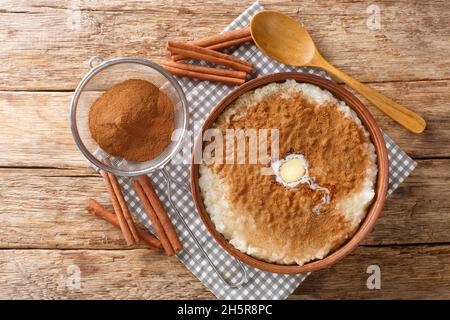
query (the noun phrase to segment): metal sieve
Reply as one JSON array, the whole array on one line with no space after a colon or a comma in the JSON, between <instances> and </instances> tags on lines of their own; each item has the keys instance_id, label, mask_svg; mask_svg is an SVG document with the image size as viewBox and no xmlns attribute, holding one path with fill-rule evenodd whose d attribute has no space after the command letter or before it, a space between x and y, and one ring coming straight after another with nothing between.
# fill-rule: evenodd
<instances>
[{"instance_id":1,"label":"metal sieve","mask_svg":"<svg viewBox=\"0 0 450 320\"><path fill-rule=\"evenodd\" d=\"M177 153L180 149L188 128L188 105L183 90L173 76L156 63L140 58L132 58L124 57L105 61L104 59L98 56L93 56L89 62L90 70L82 79L78 85L71 100L70 115L70 125L73 137L77 146L90 163L98 170L107 171L115 175L130 177L147 174L160 169L166 182L169 203L200 250L214 271L223 282L233 288L243 286L248 280L246 270L242 263L238 260L242 273L241 281L235 282L228 281L218 270L192 231L179 210L172 200L172 184L190 191L189 186L183 185L172 179L164 167ZM88 124L88 117L90 108L97 98L112 86L129 79L141 79L151 82L168 95L175 107L175 133L172 137L172 142L157 158L144 162L133 162L117 157L112 156L101 149L91 136ZM109 161L104 162L105 158Z\"/></svg>"},{"instance_id":2,"label":"metal sieve","mask_svg":"<svg viewBox=\"0 0 450 320\"><path fill-rule=\"evenodd\" d=\"M178 83L165 69L153 62L139 58L120 58L104 61L101 57L95 56L89 61L90 70L82 79L78 85L72 98L70 112L70 124L75 143L82 153L95 167L113 174L123 176L136 176L146 174L164 166L177 152L180 148L188 127L188 110L187 101L182 89ZM93 102L109 88L113 85L129 79L141 79L151 82L168 95L175 107L175 134L170 145L157 157L145 162L133 162L111 156L102 151L98 145L91 137L88 125L88 117L90 108ZM107 165L101 161L106 156L115 160ZM97 66L93 66L96 62L100 62Z\"/></svg>"}]
</instances>

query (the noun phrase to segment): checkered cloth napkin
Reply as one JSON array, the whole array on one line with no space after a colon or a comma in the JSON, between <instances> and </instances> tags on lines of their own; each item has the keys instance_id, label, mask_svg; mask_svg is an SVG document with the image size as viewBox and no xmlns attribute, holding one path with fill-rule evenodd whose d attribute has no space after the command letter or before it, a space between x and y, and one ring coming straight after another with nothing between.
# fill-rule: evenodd
<instances>
[{"instance_id":1,"label":"checkered cloth napkin","mask_svg":"<svg viewBox=\"0 0 450 320\"><path fill-rule=\"evenodd\" d=\"M228 286L218 277L195 243L169 201L166 182L161 171L157 171L149 175L176 228L184 247L183 251L177 255L181 262L210 290L220 299L286 299L308 275L284 275L265 272L249 266L245 266L248 281L242 286L235 288ZM216 243L208 233L197 212L189 189L183 186L189 186L189 166L190 154L188 153L173 160L165 166L173 185L172 200L185 220L216 267L226 280L236 284L243 278L243 270L240 264ZM231 91L233 87L221 84L184 78L177 78L186 94L190 109L190 129L194 131L198 130L209 113L219 101ZM328 75L321 70L306 68L293 68L278 63L272 60L259 51L254 45L249 43L228 52L233 55L251 62L256 70L253 77L279 72L294 71L306 72L331 79ZM384 136L389 154L390 166L389 193L393 192L415 167L416 163L407 155L385 134ZM127 202L131 210L137 218L153 232L151 225L132 188L128 178L119 178ZM225 31L248 26L252 16L263 8L257 1L228 26ZM189 141L184 142L192 148L192 135Z\"/></svg>"}]
</instances>

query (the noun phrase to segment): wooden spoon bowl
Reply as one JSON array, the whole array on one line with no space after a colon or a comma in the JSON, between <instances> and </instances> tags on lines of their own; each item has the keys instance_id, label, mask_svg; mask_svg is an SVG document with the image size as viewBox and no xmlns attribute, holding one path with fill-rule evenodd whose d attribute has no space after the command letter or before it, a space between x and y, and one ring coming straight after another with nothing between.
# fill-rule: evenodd
<instances>
[{"instance_id":1,"label":"wooden spoon bowl","mask_svg":"<svg viewBox=\"0 0 450 320\"><path fill-rule=\"evenodd\" d=\"M338 99L344 102L355 111L370 134L371 139L376 149L378 173L374 199L364 220L352 238L336 250L321 260L313 261L301 266L297 265L282 265L259 260L238 250L220 233L216 229L204 206L198 182L199 174L199 166L194 160L194 151L192 156L191 169L191 188L195 204L206 227L217 242L229 253L237 259L249 265L265 271L286 274L298 274L318 270L331 266L354 250L373 228L381 212L387 195L389 175L388 155L382 132L370 113L358 98L340 85L320 77L304 73L279 73L262 77L249 81L232 92L221 101L210 114L204 124L195 145L194 150L201 150L203 132L209 128L223 111L228 106L244 93L273 82L283 82L290 79L300 82L313 84L329 91Z\"/></svg>"}]
</instances>

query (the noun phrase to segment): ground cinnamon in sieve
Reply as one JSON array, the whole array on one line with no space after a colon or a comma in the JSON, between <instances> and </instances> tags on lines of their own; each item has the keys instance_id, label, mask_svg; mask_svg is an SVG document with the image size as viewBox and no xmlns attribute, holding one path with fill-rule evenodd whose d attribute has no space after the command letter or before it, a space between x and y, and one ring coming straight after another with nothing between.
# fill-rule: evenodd
<instances>
[{"instance_id":1,"label":"ground cinnamon in sieve","mask_svg":"<svg viewBox=\"0 0 450 320\"><path fill-rule=\"evenodd\" d=\"M142 162L155 158L171 143L171 136L174 130L174 107L169 97L153 84L145 80L131 79L112 86L94 102L89 113L89 127L92 137L100 147L111 155L122 157L130 161Z\"/></svg>"}]
</instances>

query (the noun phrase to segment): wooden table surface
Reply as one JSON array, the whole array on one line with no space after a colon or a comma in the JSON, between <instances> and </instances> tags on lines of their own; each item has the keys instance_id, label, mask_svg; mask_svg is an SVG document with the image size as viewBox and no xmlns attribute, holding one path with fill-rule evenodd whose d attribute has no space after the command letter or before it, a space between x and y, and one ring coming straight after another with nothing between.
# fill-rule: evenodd
<instances>
[{"instance_id":1,"label":"wooden table surface","mask_svg":"<svg viewBox=\"0 0 450 320\"><path fill-rule=\"evenodd\" d=\"M219 5L214 1L75 1L3 1L0 6L0 298L45 298L51 299L80 298L126 298L149 299L157 298L194 299L215 297L176 259L142 248L127 249L118 230L85 212L83 203L90 196L109 204L104 182L90 167L73 143L68 122L69 102L76 85L86 71L89 58L97 54L105 57L136 56L162 62L165 55L165 42L167 38L188 39L218 32L250 5L252 1L227 1ZM341 69L423 115L429 124L421 136L407 132L367 103L382 128L418 162L418 167L389 199L374 231L355 252L330 269L313 273L292 295L291 299L344 298L450 298L450 1L424 1L418 0L330 1L261 1L266 8L282 11L301 21L310 32L324 56ZM366 285L369 265L378 265L381 270L381 290L369 290ZM380 8L381 29L368 29L367 21L371 14L366 11L372 3ZM79 270L81 282L74 280Z\"/></svg>"}]
</instances>

